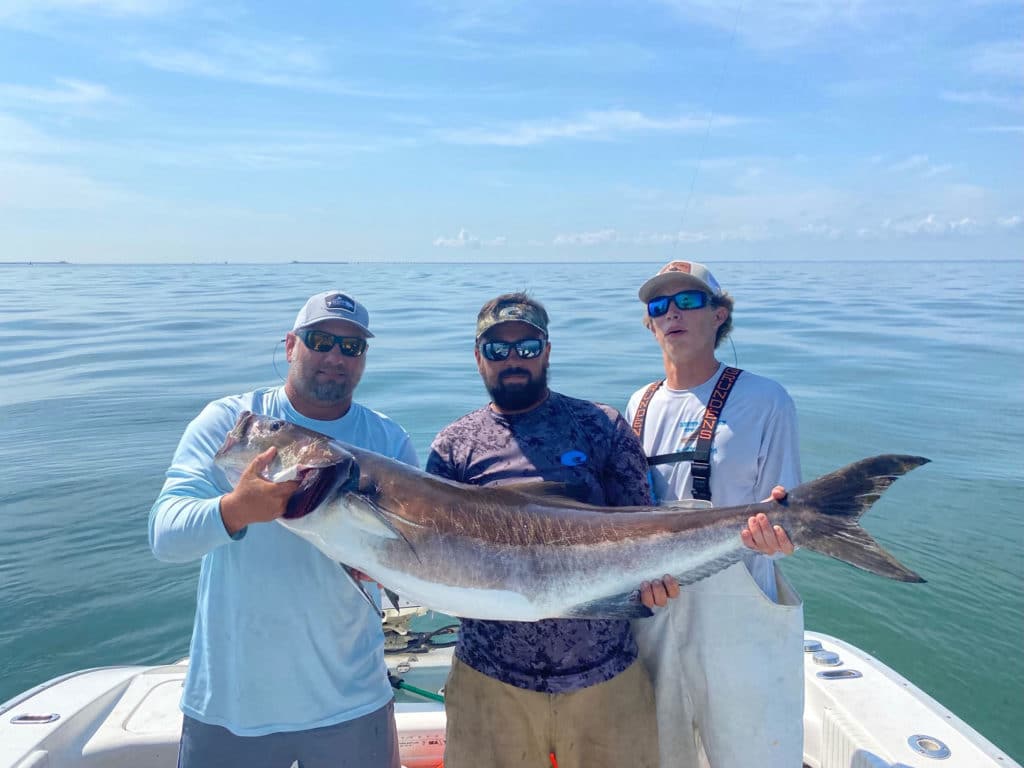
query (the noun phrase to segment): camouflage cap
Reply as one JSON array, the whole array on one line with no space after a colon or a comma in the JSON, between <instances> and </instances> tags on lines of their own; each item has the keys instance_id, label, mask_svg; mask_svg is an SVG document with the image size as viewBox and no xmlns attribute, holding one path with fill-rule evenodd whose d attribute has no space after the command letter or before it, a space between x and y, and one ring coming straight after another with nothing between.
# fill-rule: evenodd
<instances>
[{"instance_id":1,"label":"camouflage cap","mask_svg":"<svg viewBox=\"0 0 1024 768\"><path fill-rule=\"evenodd\" d=\"M522 322L537 328L547 339L548 331L548 317L544 307L522 294L506 294L488 302L480 311L478 315L476 329L476 338L479 339L492 328L500 324L508 322Z\"/></svg>"}]
</instances>

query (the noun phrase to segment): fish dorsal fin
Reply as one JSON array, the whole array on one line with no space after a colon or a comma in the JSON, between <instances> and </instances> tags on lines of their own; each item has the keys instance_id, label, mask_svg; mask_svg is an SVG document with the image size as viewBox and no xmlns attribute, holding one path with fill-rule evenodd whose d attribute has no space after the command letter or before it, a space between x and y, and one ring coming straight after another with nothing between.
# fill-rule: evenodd
<instances>
[{"instance_id":1,"label":"fish dorsal fin","mask_svg":"<svg viewBox=\"0 0 1024 768\"><path fill-rule=\"evenodd\" d=\"M530 480L505 483L498 487L526 495L547 498L559 498L569 501L573 501L573 495L568 485L562 482L538 480Z\"/></svg>"},{"instance_id":2,"label":"fish dorsal fin","mask_svg":"<svg viewBox=\"0 0 1024 768\"><path fill-rule=\"evenodd\" d=\"M690 499L682 499L678 500L666 501L652 511L662 511L667 513L674 512L683 512L708 509L713 507L712 502L708 500Z\"/></svg>"},{"instance_id":3,"label":"fish dorsal fin","mask_svg":"<svg viewBox=\"0 0 1024 768\"><path fill-rule=\"evenodd\" d=\"M536 500L541 500L548 506L585 509L592 511L596 508L586 502L590 492L589 486L581 482L562 482L538 480L525 481L502 484L499 488L530 497Z\"/></svg>"}]
</instances>

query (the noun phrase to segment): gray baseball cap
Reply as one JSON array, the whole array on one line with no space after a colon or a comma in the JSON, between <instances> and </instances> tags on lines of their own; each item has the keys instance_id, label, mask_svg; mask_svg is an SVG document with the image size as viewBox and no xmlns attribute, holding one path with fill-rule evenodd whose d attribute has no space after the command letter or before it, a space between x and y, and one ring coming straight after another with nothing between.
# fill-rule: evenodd
<instances>
[{"instance_id":1,"label":"gray baseball cap","mask_svg":"<svg viewBox=\"0 0 1024 768\"><path fill-rule=\"evenodd\" d=\"M324 321L335 320L341 320L346 321L360 328L367 338L371 338L375 335L369 331L369 315L365 307L349 295L343 292L333 290L317 294L309 298L297 316L292 330L296 331Z\"/></svg>"}]
</instances>

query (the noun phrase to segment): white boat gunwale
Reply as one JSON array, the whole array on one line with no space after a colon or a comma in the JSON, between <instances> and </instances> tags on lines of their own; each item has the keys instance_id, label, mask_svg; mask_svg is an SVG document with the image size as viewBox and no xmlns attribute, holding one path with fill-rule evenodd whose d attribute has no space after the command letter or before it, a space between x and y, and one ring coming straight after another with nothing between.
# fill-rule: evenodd
<instances>
[{"instance_id":1,"label":"white boat gunwale","mask_svg":"<svg viewBox=\"0 0 1024 768\"><path fill-rule=\"evenodd\" d=\"M810 768L1018 768L1022 767L947 708L879 660L843 640L808 629L804 639L821 643L824 649L839 654L839 666L817 665L811 652L805 654L804 764ZM96 667L65 674L31 688L0 705L0 768L77 768L175 765L181 717L177 704L188 660L169 665ZM395 700L402 762L408 768L434 768L444 754L444 705L404 693ZM437 692L443 686L454 648L448 646L410 653L388 653L388 671L418 687ZM941 742L951 750L948 758L914 752L910 738L920 735L927 750ZM856 670L858 677L826 679L818 673L833 669ZM51 722L14 723L19 715L60 715Z\"/></svg>"}]
</instances>

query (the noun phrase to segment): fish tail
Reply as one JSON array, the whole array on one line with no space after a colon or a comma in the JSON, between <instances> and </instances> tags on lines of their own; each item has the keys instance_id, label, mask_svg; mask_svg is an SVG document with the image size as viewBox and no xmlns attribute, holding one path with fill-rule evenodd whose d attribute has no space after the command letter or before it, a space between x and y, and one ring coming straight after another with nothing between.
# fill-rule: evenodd
<instances>
[{"instance_id":1,"label":"fish tail","mask_svg":"<svg viewBox=\"0 0 1024 768\"><path fill-rule=\"evenodd\" d=\"M924 583L924 579L903 565L880 545L857 521L895 480L906 473L930 461L925 457L887 454L862 460L802 485L791 491L784 503L794 509L802 507L815 513L805 521L797 544L883 577L905 582Z\"/></svg>"}]
</instances>

